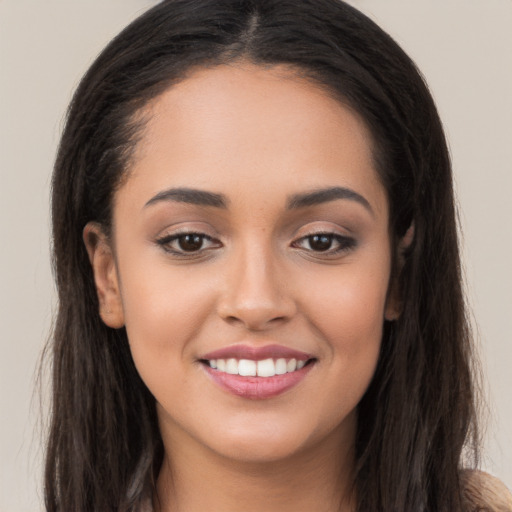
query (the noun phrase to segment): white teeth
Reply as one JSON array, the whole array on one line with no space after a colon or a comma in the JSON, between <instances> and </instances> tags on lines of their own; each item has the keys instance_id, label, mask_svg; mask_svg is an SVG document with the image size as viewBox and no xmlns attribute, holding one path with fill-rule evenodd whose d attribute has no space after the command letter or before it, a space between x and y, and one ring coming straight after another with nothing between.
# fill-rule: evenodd
<instances>
[{"instance_id":1,"label":"white teeth","mask_svg":"<svg viewBox=\"0 0 512 512\"><path fill-rule=\"evenodd\" d=\"M281 375L286 373L287 371L287 364L285 358L281 358L276 360L275 367L275 371L277 375Z\"/></svg>"},{"instance_id":2,"label":"white teeth","mask_svg":"<svg viewBox=\"0 0 512 512\"><path fill-rule=\"evenodd\" d=\"M243 359L239 361L238 366L238 374L242 376L256 376L256 362L252 360L247 360Z\"/></svg>"},{"instance_id":3,"label":"white teeth","mask_svg":"<svg viewBox=\"0 0 512 512\"><path fill-rule=\"evenodd\" d=\"M236 359L232 358L233 359L228 359L226 363L226 370L225 368L226 373L231 374L238 374L238 362Z\"/></svg>"},{"instance_id":4,"label":"white teeth","mask_svg":"<svg viewBox=\"0 0 512 512\"><path fill-rule=\"evenodd\" d=\"M270 377L275 375L275 365L273 359L266 359L257 362L257 375L260 377Z\"/></svg>"},{"instance_id":5,"label":"white teeth","mask_svg":"<svg viewBox=\"0 0 512 512\"><path fill-rule=\"evenodd\" d=\"M208 361L209 366L213 369L230 374L244 376L272 377L276 375L281 375L299 370L305 366L306 362L302 360L279 358L275 360L271 358L257 361L244 359L238 360L234 358L228 359L213 359Z\"/></svg>"}]
</instances>

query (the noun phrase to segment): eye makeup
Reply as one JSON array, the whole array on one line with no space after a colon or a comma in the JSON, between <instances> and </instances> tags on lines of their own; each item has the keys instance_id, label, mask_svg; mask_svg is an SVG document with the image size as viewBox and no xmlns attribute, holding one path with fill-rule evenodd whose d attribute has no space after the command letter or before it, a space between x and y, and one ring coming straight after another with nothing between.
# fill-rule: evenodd
<instances>
[{"instance_id":1,"label":"eye makeup","mask_svg":"<svg viewBox=\"0 0 512 512\"><path fill-rule=\"evenodd\" d=\"M179 230L181 231L165 235L156 239L156 243L167 253L180 258L195 258L213 250L223 248L222 242L212 237L205 233L189 230ZM332 258L348 252L357 246L357 242L355 238L328 231L312 231L291 242L290 247L310 253L319 258Z\"/></svg>"}]
</instances>

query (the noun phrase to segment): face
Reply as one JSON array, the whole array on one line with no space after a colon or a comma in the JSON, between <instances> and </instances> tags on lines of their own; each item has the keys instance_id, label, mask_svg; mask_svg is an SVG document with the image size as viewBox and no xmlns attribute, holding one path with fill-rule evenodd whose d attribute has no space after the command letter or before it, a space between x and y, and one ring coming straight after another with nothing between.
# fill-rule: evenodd
<instances>
[{"instance_id":1,"label":"face","mask_svg":"<svg viewBox=\"0 0 512 512\"><path fill-rule=\"evenodd\" d=\"M357 405L371 381L378 358L384 318L394 315L394 306L387 301L391 265L387 199L372 162L370 137L363 123L351 110L282 66L265 69L247 64L200 70L156 99L147 111L148 121L128 177L115 196L112 240L106 240L97 226L87 225L85 237L94 270L103 320L112 327L125 326L136 368L157 402L159 421L167 450L203 449L232 459L258 461L284 458L330 442L353 444Z\"/></svg>"}]
</instances>

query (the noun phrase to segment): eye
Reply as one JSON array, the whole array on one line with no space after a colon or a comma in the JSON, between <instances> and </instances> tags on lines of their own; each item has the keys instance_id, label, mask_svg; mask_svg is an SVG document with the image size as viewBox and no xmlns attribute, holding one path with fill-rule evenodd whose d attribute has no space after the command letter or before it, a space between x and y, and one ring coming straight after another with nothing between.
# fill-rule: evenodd
<instances>
[{"instance_id":1,"label":"eye","mask_svg":"<svg viewBox=\"0 0 512 512\"><path fill-rule=\"evenodd\" d=\"M157 244L163 247L164 250L170 253L181 256L193 255L201 252L207 249L220 246L220 242L216 241L211 237L203 233L189 232L183 232L164 236L161 238L157 239Z\"/></svg>"},{"instance_id":2,"label":"eye","mask_svg":"<svg viewBox=\"0 0 512 512\"><path fill-rule=\"evenodd\" d=\"M323 253L331 255L341 253L339 252L347 251L356 245L355 239L334 233L328 233L316 233L305 236L299 239L292 244L293 246L317 253Z\"/></svg>"}]
</instances>

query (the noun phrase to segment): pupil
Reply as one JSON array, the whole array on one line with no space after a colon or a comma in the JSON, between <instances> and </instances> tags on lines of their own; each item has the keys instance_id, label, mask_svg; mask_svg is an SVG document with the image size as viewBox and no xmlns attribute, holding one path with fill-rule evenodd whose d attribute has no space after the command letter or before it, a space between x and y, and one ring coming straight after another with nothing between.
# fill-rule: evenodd
<instances>
[{"instance_id":1,"label":"pupil","mask_svg":"<svg viewBox=\"0 0 512 512\"><path fill-rule=\"evenodd\" d=\"M310 244L313 249L317 251L325 251L331 248L332 241L330 235L313 235L310 240Z\"/></svg>"},{"instance_id":2,"label":"pupil","mask_svg":"<svg viewBox=\"0 0 512 512\"><path fill-rule=\"evenodd\" d=\"M185 251L192 251L199 250L202 245L202 239L201 235L193 234L188 234L180 237L179 242L180 248Z\"/></svg>"}]
</instances>

